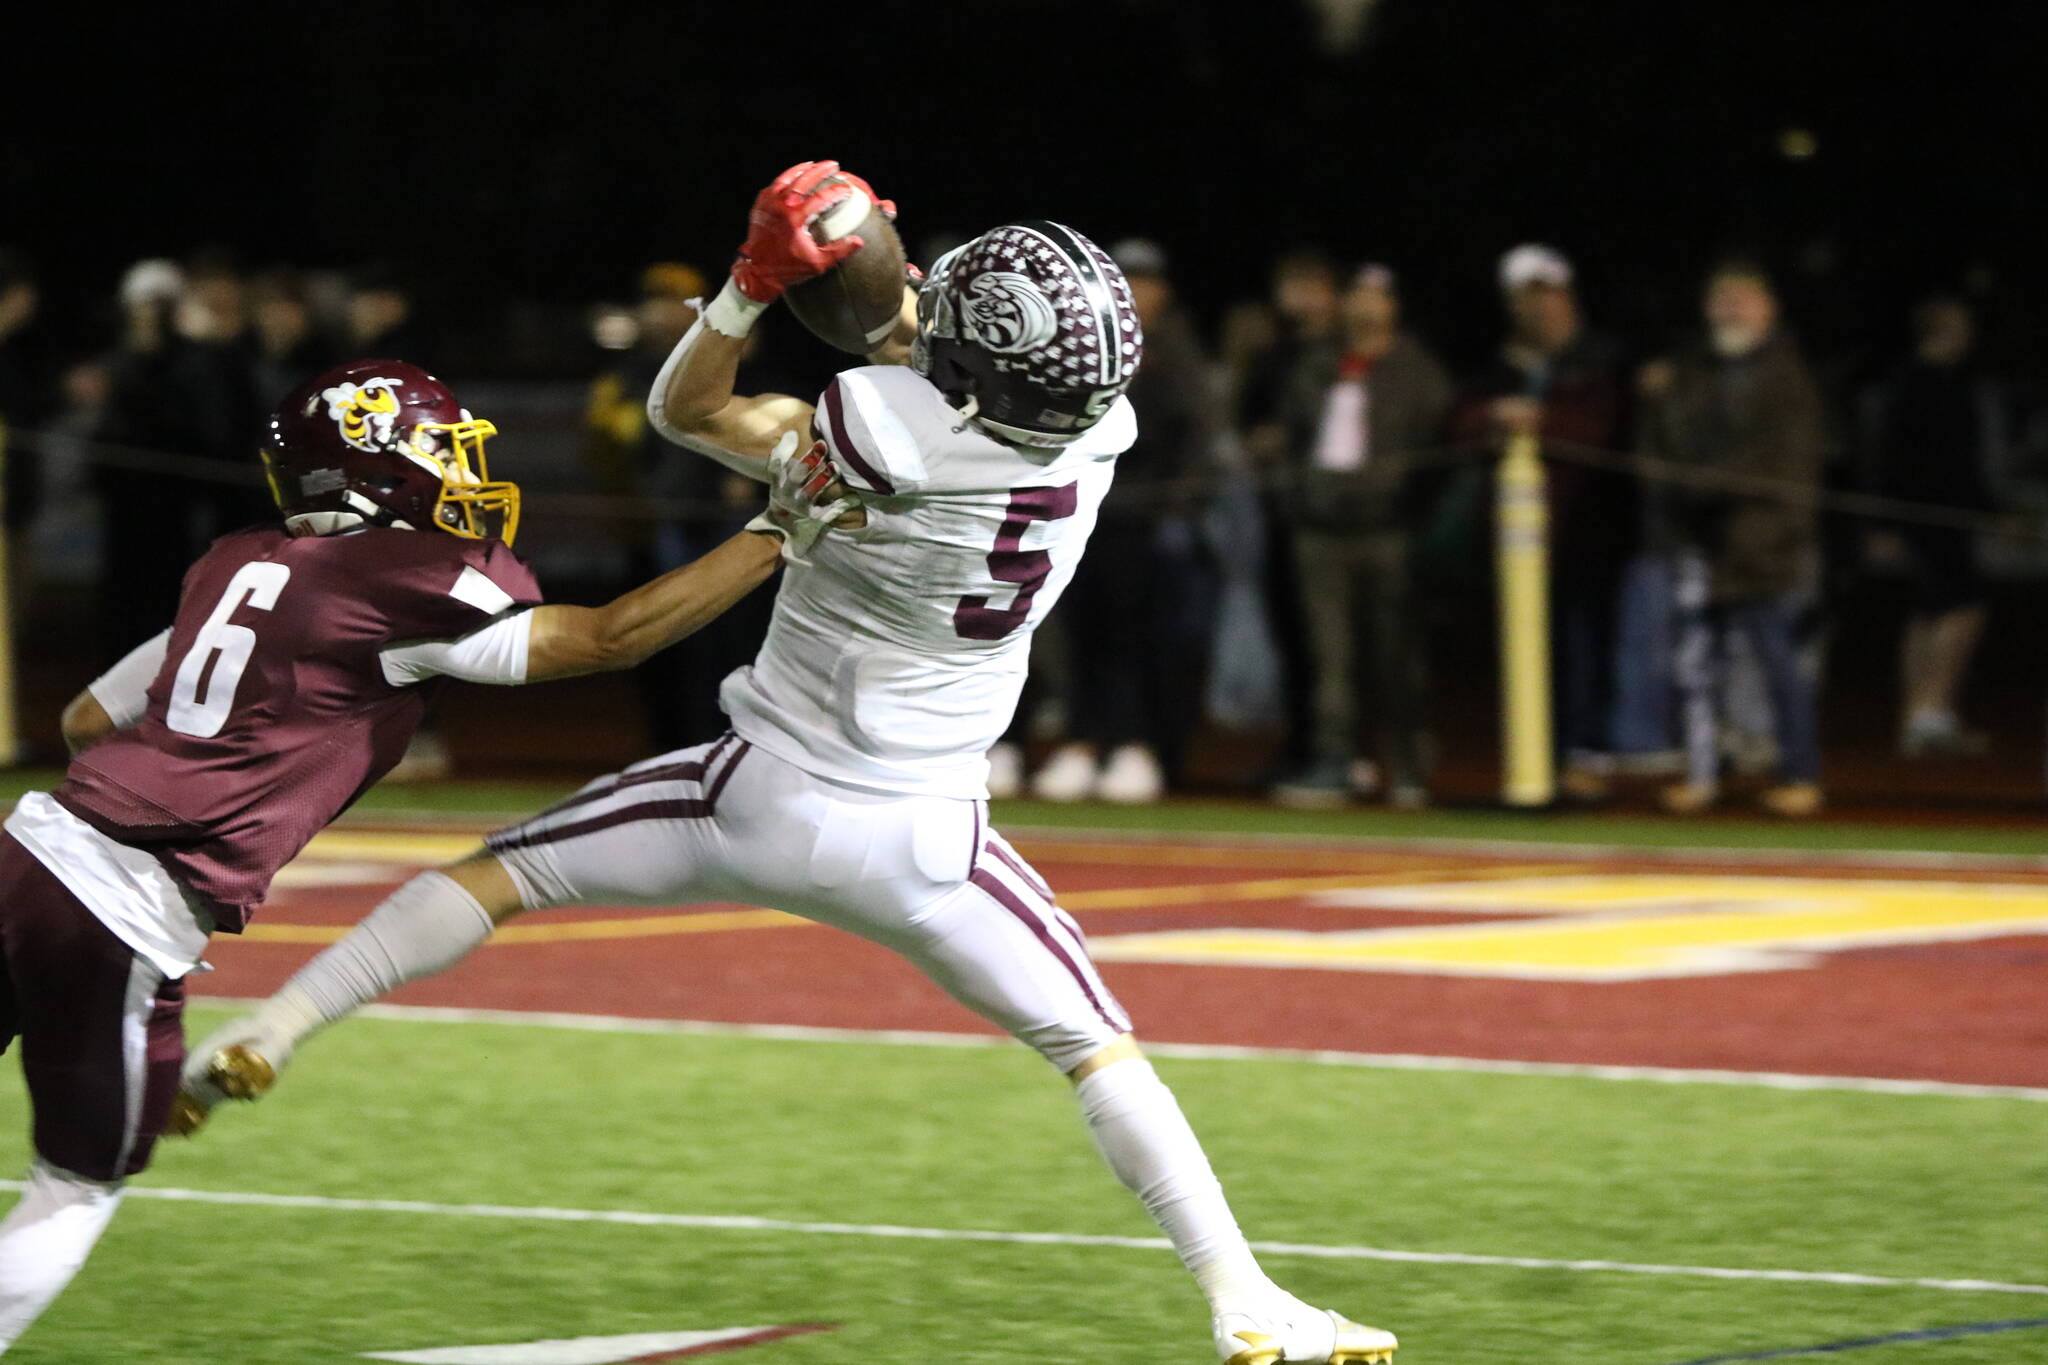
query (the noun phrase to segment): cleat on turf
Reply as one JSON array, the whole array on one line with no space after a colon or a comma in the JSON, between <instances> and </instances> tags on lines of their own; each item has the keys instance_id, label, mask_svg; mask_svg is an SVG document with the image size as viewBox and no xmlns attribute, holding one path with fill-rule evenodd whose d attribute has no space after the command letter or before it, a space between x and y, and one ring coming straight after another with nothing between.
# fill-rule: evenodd
<instances>
[{"instance_id":1,"label":"cleat on turf","mask_svg":"<svg viewBox=\"0 0 2048 1365\"><path fill-rule=\"evenodd\" d=\"M224 1100L249 1101L259 1098L277 1083L277 1067L246 1043L236 1042L217 1048L188 1064L173 1105L165 1133L172 1136L190 1136L205 1123L214 1107Z\"/></svg>"},{"instance_id":2,"label":"cleat on turf","mask_svg":"<svg viewBox=\"0 0 2048 1365\"><path fill-rule=\"evenodd\" d=\"M1290 1365L1388 1365L1399 1345L1393 1334L1356 1323L1335 1312L1316 1309L1289 1295L1264 1308L1218 1314L1214 1321L1214 1337L1222 1365Z\"/></svg>"}]
</instances>

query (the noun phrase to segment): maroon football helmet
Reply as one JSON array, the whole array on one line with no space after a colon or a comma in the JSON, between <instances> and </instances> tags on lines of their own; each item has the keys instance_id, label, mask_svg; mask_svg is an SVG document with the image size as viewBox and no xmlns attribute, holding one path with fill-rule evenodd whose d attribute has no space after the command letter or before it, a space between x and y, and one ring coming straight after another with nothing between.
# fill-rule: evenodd
<instances>
[{"instance_id":1,"label":"maroon football helmet","mask_svg":"<svg viewBox=\"0 0 2048 1365\"><path fill-rule=\"evenodd\" d=\"M393 360L361 360L333 368L293 390L273 414L262 452L271 490L289 528L300 534L328 534L365 525L415 529L434 527L462 537L513 540L519 520L519 491L515 483L489 481L483 444L497 432L493 423L472 418L445 384L415 365Z\"/></svg>"},{"instance_id":2,"label":"maroon football helmet","mask_svg":"<svg viewBox=\"0 0 2048 1365\"><path fill-rule=\"evenodd\" d=\"M1081 233L1049 221L1030 221L996 227L937 260L920 292L912 365L984 428L1020 444L1054 447L1070 443L1101 419L1134 378L1142 356L1143 337L1127 280L1109 256Z\"/></svg>"}]
</instances>

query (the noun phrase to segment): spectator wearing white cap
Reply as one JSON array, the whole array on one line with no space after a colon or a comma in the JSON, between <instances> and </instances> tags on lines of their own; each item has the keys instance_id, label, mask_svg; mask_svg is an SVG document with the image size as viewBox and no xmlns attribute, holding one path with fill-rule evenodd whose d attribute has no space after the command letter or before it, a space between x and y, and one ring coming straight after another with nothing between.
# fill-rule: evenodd
<instances>
[{"instance_id":1,"label":"spectator wearing white cap","mask_svg":"<svg viewBox=\"0 0 2048 1365\"><path fill-rule=\"evenodd\" d=\"M1367 766L1358 762L1369 744L1384 767L1386 798L1397 806L1416 807L1428 802L1423 654L1416 623L1408 528L1416 519L1415 456L1439 443L1452 394L1448 376L1431 351L1402 327L1398 284L1391 268L1373 263L1356 271L1343 297L1338 335L1304 351L1289 382L1284 406L1299 597L1307 627L1315 681L1313 757L1274 788L1275 799L1298 806L1340 805L1358 792Z\"/></svg>"},{"instance_id":2,"label":"spectator wearing white cap","mask_svg":"<svg viewBox=\"0 0 2048 1365\"><path fill-rule=\"evenodd\" d=\"M1496 442L1524 433L1536 433L1548 454L1564 444L1615 451L1622 440L1625 384L1614 346L1584 327L1570 261L1551 246L1525 242L1501 255L1496 273L1509 329L1494 356L1466 381L1453 428L1459 439ZM1563 790L1581 800L1605 795L1612 742L1611 721L1616 678L1615 633L1622 570L1635 544L1639 516L1630 480L1556 457L1545 461L1550 521L1550 584L1557 743L1563 756Z\"/></svg>"}]
</instances>

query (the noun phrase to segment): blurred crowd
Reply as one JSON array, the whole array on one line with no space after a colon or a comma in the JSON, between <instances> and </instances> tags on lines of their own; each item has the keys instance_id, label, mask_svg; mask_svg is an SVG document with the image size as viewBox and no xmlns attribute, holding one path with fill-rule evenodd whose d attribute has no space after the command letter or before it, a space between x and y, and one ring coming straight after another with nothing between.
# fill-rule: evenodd
<instances>
[{"instance_id":1,"label":"blurred crowd","mask_svg":"<svg viewBox=\"0 0 2048 1365\"><path fill-rule=\"evenodd\" d=\"M1425 806L1437 785L1430 661L1444 612L1486 609L1494 457L1511 441L1534 441L1547 472L1553 725L1564 796L1604 800L1618 777L1656 776L1667 808L1696 812L1719 801L1730 770L1768 772L1756 799L1786 817L1820 809L1825 596L1839 561L1878 566L1910 585L1898 652L1898 748L1907 756L1969 753L1985 744L1957 704L1987 615L1980 534L2002 510L2015 450L2040 424L1980 353L1977 307L1960 291L1921 296L1889 355L1822 381L1767 269L1733 257L1708 271L1683 345L1610 334L1566 254L1543 244L1514 245L1492 264L1500 331L1490 347L1447 358L1409 318L1399 265L1293 250L1273 261L1265 296L1238 302L1205 330L1176 294L1173 265L1159 243L1133 238L1111 249L1130 277L1147 336L1146 362L1130 395L1141 422L1081 569L1041 637L1024 706L992 760L997 793L1146 803L1189 780L1191 743L1206 724L1274 736L1271 754L1245 761L1241 778L1289 804ZM168 618L184 566L208 537L263 513L251 452L270 403L305 376L343 358L389 354L437 368L444 358L411 293L392 272L247 271L225 256L138 261L118 283L118 322L98 352L55 354L37 325L38 280L28 260L0 249L0 421L14 434L4 490L18 584L66 565L101 585L97 618L110 657ZM751 514L756 491L647 430L643 396L707 284L690 265L649 266L635 302L591 310L579 380L587 382L574 482L616 511L623 573L637 579L698 555ZM657 748L693 742L718 728L717 680L751 654L769 604L765 594L642 672L648 727ZM742 382L754 391L815 392L830 361L764 332ZM1823 513L1842 495L1862 497L1846 541Z\"/></svg>"}]
</instances>

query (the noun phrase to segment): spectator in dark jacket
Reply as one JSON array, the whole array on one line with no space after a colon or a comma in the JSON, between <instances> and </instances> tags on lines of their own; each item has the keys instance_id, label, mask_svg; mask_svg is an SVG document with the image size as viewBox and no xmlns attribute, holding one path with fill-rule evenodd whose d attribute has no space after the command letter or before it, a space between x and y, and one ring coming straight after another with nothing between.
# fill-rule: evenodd
<instances>
[{"instance_id":1,"label":"spectator in dark jacket","mask_svg":"<svg viewBox=\"0 0 2048 1365\"><path fill-rule=\"evenodd\" d=\"M126 448L131 456L168 455L214 461L218 479L199 479L185 469L103 467L95 472L105 527L106 585L102 617L107 655L115 658L160 629L175 609L182 573L204 543L256 509L261 496L254 481L238 485L234 467L253 475L263 405L254 392L251 357L243 342L241 283L225 265L203 262L187 273L166 261L143 261L129 271L120 291L127 318L122 345L110 363L110 390L98 439Z\"/></svg>"},{"instance_id":2,"label":"spectator in dark jacket","mask_svg":"<svg viewBox=\"0 0 2048 1365\"><path fill-rule=\"evenodd\" d=\"M1400 326L1400 303L1393 271L1381 264L1360 268L1344 297L1340 334L1328 342L1305 349L1290 376L1283 402L1297 585L1314 663L1315 705L1313 756L1274 790L1275 798L1296 805L1332 805L1349 799L1369 719L1390 802L1408 807L1425 804L1428 796L1422 654L1415 625L1408 527L1415 520L1413 458L1440 441L1452 394L1448 377L1433 353Z\"/></svg>"},{"instance_id":3,"label":"spectator in dark jacket","mask_svg":"<svg viewBox=\"0 0 2048 1365\"><path fill-rule=\"evenodd\" d=\"M1290 775L1307 763L1314 749L1314 676L1298 589L1299 572L1294 560L1293 500L1277 477L1285 469L1288 444L1284 407L1290 380L1305 351L1328 343L1338 326L1342 294L1338 268L1325 252L1302 248L1280 256L1272 266L1270 303L1238 309L1226 326L1225 352L1230 364L1232 409L1247 461L1261 481L1262 559L1262 602L1275 651L1283 733L1276 773Z\"/></svg>"},{"instance_id":4,"label":"spectator in dark jacket","mask_svg":"<svg viewBox=\"0 0 2048 1365\"><path fill-rule=\"evenodd\" d=\"M1817 541L1815 505L1825 445L1819 392L1796 345L1779 324L1777 298L1767 277L1755 266L1737 261L1717 268L1705 287L1706 345L1676 361L1646 370L1645 452L1696 477L1657 488L1660 531L1681 554L1679 671L1688 779L1664 792L1666 807L1683 812L1699 810L1716 800L1718 768L1717 687L1725 648L1734 633L1745 635L1764 674L1779 753L1779 782L1763 794L1764 808L1787 817L1812 814L1821 804L1816 687L1798 660L1799 594L1812 573Z\"/></svg>"},{"instance_id":5,"label":"spectator in dark jacket","mask_svg":"<svg viewBox=\"0 0 2048 1365\"><path fill-rule=\"evenodd\" d=\"M696 319L696 304L705 287L702 273L687 263L661 261L642 271L640 297L631 319L634 345L618 353L590 385L583 455L599 490L617 497L655 499L688 505L688 510L673 518L637 518L620 524L614 532L628 548L628 573L635 583L688 562L729 535L752 514L756 486L718 465L683 451L651 429L646 420L646 396L667 357ZM682 644L658 654L637 671L651 746L658 751L682 747L725 725L717 694L725 676L748 661L759 644L772 600L761 594L762 601L747 600ZM751 346L746 361L751 370L757 358Z\"/></svg>"},{"instance_id":6,"label":"spectator in dark jacket","mask_svg":"<svg viewBox=\"0 0 2048 1365\"><path fill-rule=\"evenodd\" d=\"M1967 302L1940 294L1923 301L1915 312L1915 351L1865 394L1861 414L1861 482L1864 489L1887 497L1965 511L1993 511L1992 471L2000 466L2006 439L2006 397L2000 384L1975 361L1975 320ZM1984 593L1971 532L1953 527L1900 523L1871 532L1872 557L1904 563L1912 589L1901 652L1901 751L1909 756L1979 751L1985 737L1962 729L1955 703L1985 621Z\"/></svg>"},{"instance_id":7,"label":"spectator in dark jacket","mask_svg":"<svg viewBox=\"0 0 2048 1365\"><path fill-rule=\"evenodd\" d=\"M1210 613L1209 566L1199 530L1215 438L1207 357L1173 295L1163 251L1148 240L1117 243L1111 254L1127 274L1146 339L1144 363L1128 394L1138 419L1138 442L1118 460L1117 481L1105 498L1089 548L1058 610L1069 631L1072 653L1071 742L1055 751L1030 784L1041 800L1076 800L1088 796L1125 803L1154 802L1178 776L1186 741L1196 722L1207 657Z\"/></svg>"},{"instance_id":8,"label":"spectator in dark jacket","mask_svg":"<svg viewBox=\"0 0 2048 1365\"><path fill-rule=\"evenodd\" d=\"M1527 243L1504 254L1497 271L1510 329L1495 358L1471 379L1452 428L1458 439L1499 441L1533 431L1545 442L1555 708L1565 792L1582 800L1605 796L1612 748L1610 722L1615 690L1615 629L1623 567L1636 546L1637 502L1633 481L1624 475L1572 462L1563 445L1616 451L1623 441L1624 385L1616 349L1583 326L1570 263L1552 248Z\"/></svg>"}]
</instances>

